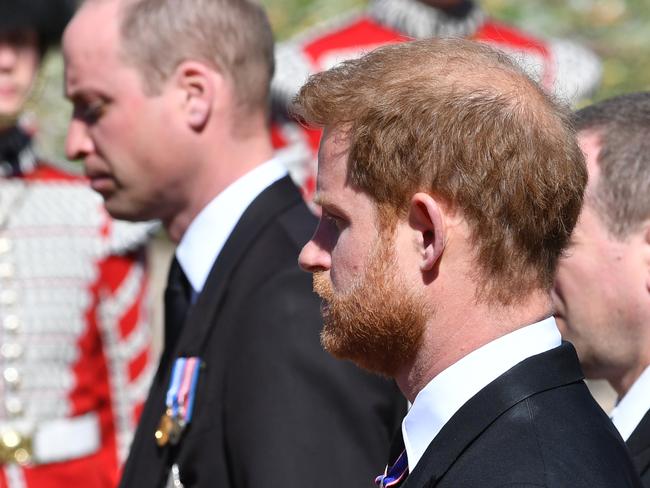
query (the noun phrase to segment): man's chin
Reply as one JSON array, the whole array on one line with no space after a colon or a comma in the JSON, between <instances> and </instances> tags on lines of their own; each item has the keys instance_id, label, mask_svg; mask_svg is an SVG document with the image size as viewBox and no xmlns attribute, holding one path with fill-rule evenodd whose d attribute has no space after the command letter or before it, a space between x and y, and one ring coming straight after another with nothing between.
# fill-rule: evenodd
<instances>
[{"instance_id":1,"label":"man's chin","mask_svg":"<svg viewBox=\"0 0 650 488\"><path fill-rule=\"evenodd\" d=\"M109 175L103 175L97 176L89 177L89 184L92 189L99 194L106 200L110 199L114 194L116 190L116 184L114 179Z\"/></svg>"},{"instance_id":2,"label":"man's chin","mask_svg":"<svg viewBox=\"0 0 650 488\"><path fill-rule=\"evenodd\" d=\"M343 330L344 326L331 324L326 321L321 334L321 343L325 351L337 359L350 361L360 368L374 374L390 378L394 378L406 359L402 354L393 354L385 347L352 332L354 328ZM337 327L341 327L340 331Z\"/></svg>"},{"instance_id":3,"label":"man's chin","mask_svg":"<svg viewBox=\"0 0 650 488\"><path fill-rule=\"evenodd\" d=\"M377 361L373 360L368 356L363 354L357 350L353 351L348 349L343 349L326 345L326 342L322 341L325 351L338 360L343 360L350 361L359 368L373 374L388 378L394 378L398 369L393 367L386 367L389 365L384 361Z\"/></svg>"},{"instance_id":4,"label":"man's chin","mask_svg":"<svg viewBox=\"0 0 650 488\"><path fill-rule=\"evenodd\" d=\"M113 194L108 196L104 197L104 205L107 212L114 218L120 220L136 222L156 219L156 217L152 217L131 205L129 205L122 201Z\"/></svg>"}]
</instances>

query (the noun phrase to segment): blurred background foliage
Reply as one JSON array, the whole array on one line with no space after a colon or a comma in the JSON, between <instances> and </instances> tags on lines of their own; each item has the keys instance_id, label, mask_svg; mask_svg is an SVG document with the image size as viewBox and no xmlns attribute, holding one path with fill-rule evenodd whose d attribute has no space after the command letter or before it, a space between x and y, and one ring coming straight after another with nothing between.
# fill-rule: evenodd
<instances>
[{"instance_id":1,"label":"blurred background foliage","mask_svg":"<svg viewBox=\"0 0 650 488\"><path fill-rule=\"evenodd\" d=\"M508 22L537 35L571 38L589 47L599 55L603 62L603 75L601 89L594 95L594 101L631 91L650 90L650 0L483 0L481 4L487 13L500 20ZM37 122L39 147L42 153L54 159L63 160L63 144L65 128L70 115L70 107L62 99L62 62L60 53L52 52L47 57L42 78L35 93L32 111ZM278 40L283 40L314 24L355 9L361 9L366 4L365 0L261 0L267 8Z\"/></svg>"}]
</instances>

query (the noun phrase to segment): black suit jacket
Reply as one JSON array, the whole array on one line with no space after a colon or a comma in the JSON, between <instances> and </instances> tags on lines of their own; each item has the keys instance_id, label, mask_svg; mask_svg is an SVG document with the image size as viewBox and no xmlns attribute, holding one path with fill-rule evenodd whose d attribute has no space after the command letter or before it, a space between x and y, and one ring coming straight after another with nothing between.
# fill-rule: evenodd
<instances>
[{"instance_id":1,"label":"black suit jacket","mask_svg":"<svg viewBox=\"0 0 650 488\"><path fill-rule=\"evenodd\" d=\"M627 444L629 450L632 455L633 461L640 475L645 488L650 488L650 410L645 415L639 424L628 439Z\"/></svg>"},{"instance_id":2,"label":"black suit jacket","mask_svg":"<svg viewBox=\"0 0 650 488\"><path fill-rule=\"evenodd\" d=\"M261 487L298 488L371 487L373 477L383 469L392 435L405 413L406 403L394 384L360 371L352 364L335 360L322 350L319 340L321 326L320 301L312 291L311 276L298 268L297 256L314 229L316 221L303 202L299 192L287 177L268 187L246 210L219 256L195 305L191 308L174 351L164 351L124 471L121 487L135 488L160 487L166 482L171 464L177 463L184 487L236 488ZM199 355L205 363L200 372L193 419L177 446L157 447L153 434L164 410L164 398L174 357Z\"/></svg>"},{"instance_id":3,"label":"black suit jacket","mask_svg":"<svg viewBox=\"0 0 650 488\"><path fill-rule=\"evenodd\" d=\"M464 405L441 430L405 482L403 488L435 487L442 488L544 487L557 488L620 488L641 486L622 439L606 415L594 401L582 379L582 374L573 346L565 343L559 347L521 362L484 388Z\"/></svg>"}]
</instances>

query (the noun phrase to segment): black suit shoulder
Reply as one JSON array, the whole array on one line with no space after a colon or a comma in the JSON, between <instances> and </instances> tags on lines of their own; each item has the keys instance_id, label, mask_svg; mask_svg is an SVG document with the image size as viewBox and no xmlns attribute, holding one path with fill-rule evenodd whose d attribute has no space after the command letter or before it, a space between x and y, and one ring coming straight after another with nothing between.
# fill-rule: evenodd
<instances>
[{"instance_id":1,"label":"black suit shoulder","mask_svg":"<svg viewBox=\"0 0 650 488\"><path fill-rule=\"evenodd\" d=\"M317 219L300 199L268 219L248 245L246 251L231 278L232 282L229 288L234 289L255 289L267 281L275 278L277 274L287 271L295 271L311 280L309 273L303 272L298 266L298 256L303 246L310 238L317 224ZM291 293L295 287L290 287Z\"/></svg>"},{"instance_id":2,"label":"black suit shoulder","mask_svg":"<svg viewBox=\"0 0 650 488\"><path fill-rule=\"evenodd\" d=\"M626 443L629 449L636 468L640 475L645 488L650 488L650 410L645 415L639 424L628 439Z\"/></svg>"},{"instance_id":3,"label":"black suit shoulder","mask_svg":"<svg viewBox=\"0 0 650 488\"><path fill-rule=\"evenodd\" d=\"M428 487L451 488L484 488L536 486L554 488L620 488L641 486L623 442L615 428L591 396L584 382L573 347L566 343L560 347L523 361L483 389L457 412L436 437L406 482L404 488Z\"/></svg>"},{"instance_id":4,"label":"black suit shoulder","mask_svg":"<svg viewBox=\"0 0 650 488\"><path fill-rule=\"evenodd\" d=\"M594 404L584 383L576 383L536 394L512 407L500 417L468 447L439 485L441 487L461 486L466 487L538 486L552 488L564 487L569 488L617 487L636 486L629 472L630 463L618 434L598 406Z\"/></svg>"}]
</instances>

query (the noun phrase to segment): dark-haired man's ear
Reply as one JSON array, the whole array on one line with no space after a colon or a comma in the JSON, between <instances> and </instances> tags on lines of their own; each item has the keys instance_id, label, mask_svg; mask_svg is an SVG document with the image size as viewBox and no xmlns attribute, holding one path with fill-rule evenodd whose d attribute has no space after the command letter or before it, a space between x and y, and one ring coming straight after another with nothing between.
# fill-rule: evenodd
<instances>
[{"instance_id":1,"label":"dark-haired man's ear","mask_svg":"<svg viewBox=\"0 0 650 488\"><path fill-rule=\"evenodd\" d=\"M445 243L445 231L443 213L442 209L438 203L433 197L426 193L417 193L411 198L408 217L410 226L419 233L419 239L421 250L420 269L424 272L432 271L436 265L444 249Z\"/></svg>"},{"instance_id":2,"label":"dark-haired man's ear","mask_svg":"<svg viewBox=\"0 0 650 488\"><path fill-rule=\"evenodd\" d=\"M215 94L215 78L220 76L203 63L192 61L186 61L178 65L175 73L176 77L177 85L181 90L183 97L183 110L186 116L186 120L189 126L196 131L201 131L206 125L209 120L212 110Z\"/></svg>"}]
</instances>

